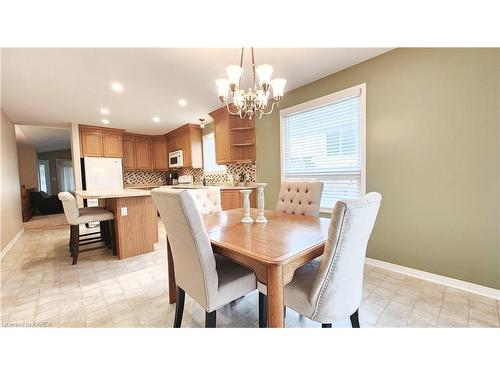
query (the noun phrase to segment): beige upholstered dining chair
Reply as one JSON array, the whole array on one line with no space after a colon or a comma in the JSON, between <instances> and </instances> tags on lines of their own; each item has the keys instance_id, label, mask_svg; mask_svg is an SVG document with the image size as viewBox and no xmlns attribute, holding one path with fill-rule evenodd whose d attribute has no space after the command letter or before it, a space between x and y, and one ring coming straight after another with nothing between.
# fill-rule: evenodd
<instances>
[{"instance_id":1,"label":"beige upholstered dining chair","mask_svg":"<svg viewBox=\"0 0 500 375\"><path fill-rule=\"evenodd\" d=\"M292 214L315 216L319 216L320 203L323 189L323 182L317 181L283 181L281 187L276 208L277 211Z\"/></svg>"},{"instance_id":2,"label":"beige upholstered dining chair","mask_svg":"<svg viewBox=\"0 0 500 375\"><path fill-rule=\"evenodd\" d=\"M205 327L216 327L216 310L221 307L251 292L256 289L256 278L252 271L224 257L214 254L197 203L194 198L194 194L188 190L162 189L154 189L151 193L164 225L170 245L173 259L177 289L177 296L174 327L181 327L185 296L185 291L206 310Z\"/></svg>"},{"instance_id":3,"label":"beige upholstered dining chair","mask_svg":"<svg viewBox=\"0 0 500 375\"><path fill-rule=\"evenodd\" d=\"M221 212L222 210L221 201L221 197L220 188L216 187L205 187L207 188L192 189L188 189L189 192L193 197L201 214L207 214Z\"/></svg>"},{"instance_id":4,"label":"beige upholstered dining chair","mask_svg":"<svg viewBox=\"0 0 500 375\"><path fill-rule=\"evenodd\" d=\"M350 317L351 323L353 327L359 328L359 322L358 309L362 298L363 272L367 244L377 216L381 201L381 194L372 192L359 199L341 200L336 203L332 215L325 250L320 260L316 259L297 269L291 282L285 286L284 295L285 305L302 315L321 323L324 328L331 327L332 323Z\"/></svg>"},{"instance_id":5,"label":"beige upholstered dining chair","mask_svg":"<svg viewBox=\"0 0 500 375\"><path fill-rule=\"evenodd\" d=\"M277 211L290 214L312 216L318 217L324 182L318 181L283 181L281 185L276 208ZM259 294L259 327L263 327L267 326L267 297L265 293L266 289L265 285L258 282ZM286 306L284 312L286 317Z\"/></svg>"},{"instance_id":6,"label":"beige upholstered dining chair","mask_svg":"<svg viewBox=\"0 0 500 375\"><path fill-rule=\"evenodd\" d=\"M100 207L92 207L78 208L75 197L70 192L59 192L58 197L62 202L65 215L67 221L70 226L70 239L69 244L70 252L73 258L73 265L77 264L79 252L94 250L98 247L83 250L80 250L80 246L96 243L104 241L106 246L113 249L113 255L116 255L116 249L114 227L114 213ZM100 229L98 232L93 232L80 234L80 224L87 224L99 221Z\"/></svg>"}]
</instances>

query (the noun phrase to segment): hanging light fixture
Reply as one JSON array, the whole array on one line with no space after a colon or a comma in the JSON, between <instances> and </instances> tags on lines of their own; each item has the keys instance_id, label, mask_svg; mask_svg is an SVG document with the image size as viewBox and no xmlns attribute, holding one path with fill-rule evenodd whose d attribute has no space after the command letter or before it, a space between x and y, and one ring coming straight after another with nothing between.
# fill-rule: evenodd
<instances>
[{"instance_id":1,"label":"hanging light fixture","mask_svg":"<svg viewBox=\"0 0 500 375\"><path fill-rule=\"evenodd\" d=\"M199 118L200 123L200 127L202 130L205 126L204 121L205 123L205 119L203 118Z\"/></svg>"},{"instance_id":2,"label":"hanging light fixture","mask_svg":"<svg viewBox=\"0 0 500 375\"><path fill-rule=\"evenodd\" d=\"M230 65L226 67L226 71L228 78L223 78L215 80L218 90L218 95L223 107L227 109L230 114L237 115L242 119L246 117L251 119L256 113L259 119L264 115L270 114L273 110L275 105L279 105L283 97L286 80L281 78L270 80L274 69L271 65L266 64L255 66L254 50L252 46L251 50L253 81L253 87L246 90L241 89L240 85L243 72L243 64L244 48L241 49L240 65ZM272 103L269 103L271 92L270 88L272 88ZM257 73L259 80L259 84L257 87L256 78ZM234 105L236 111L232 111L230 105ZM232 103L228 101L230 94Z\"/></svg>"}]
</instances>

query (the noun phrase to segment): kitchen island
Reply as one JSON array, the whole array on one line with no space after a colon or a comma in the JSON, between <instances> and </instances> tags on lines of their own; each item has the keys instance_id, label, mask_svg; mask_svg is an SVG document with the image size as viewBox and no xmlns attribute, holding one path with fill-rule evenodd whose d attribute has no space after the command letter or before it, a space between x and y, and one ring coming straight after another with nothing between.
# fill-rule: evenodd
<instances>
[{"instance_id":1,"label":"kitchen island","mask_svg":"<svg viewBox=\"0 0 500 375\"><path fill-rule=\"evenodd\" d=\"M114 213L115 226L115 234L118 258L123 259L154 251L154 245L158 240L158 234L157 211L152 199L150 191L139 189L121 189L119 190L77 190L74 194L83 199L99 199L99 205Z\"/></svg>"}]
</instances>

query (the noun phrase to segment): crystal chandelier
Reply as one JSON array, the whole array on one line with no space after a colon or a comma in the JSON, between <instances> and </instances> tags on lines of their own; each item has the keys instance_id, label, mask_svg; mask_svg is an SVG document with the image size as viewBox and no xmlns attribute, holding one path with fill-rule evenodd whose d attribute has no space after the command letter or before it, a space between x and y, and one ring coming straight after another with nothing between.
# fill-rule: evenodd
<instances>
[{"instance_id":1,"label":"crystal chandelier","mask_svg":"<svg viewBox=\"0 0 500 375\"><path fill-rule=\"evenodd\" d=\"M256 113L259 119L264 115L270 114L273 110L275 105L279 104L283 98L284 88L287 80L280 78L271 80L273 69L272 65L265 64L255 67L254 49L251 48L253 79L253 89L243 90L240 86L243 70L242 66L243 64L244 48L241 49L240 65L230 65L225 68L229 79L222 78L215 81L218 89L219 98L222 104L228 111L231 115L238 115L242 119L246 117L251 119ZM272 103L268 103L271 93L270 87L272 87ZM256 72L259 79L259 85L257 88L256 79ZM232 98L232 103L228 102L228 92ZM234 113L230 108L233 104L236 110Z\"/></svg>"}]
</instances>

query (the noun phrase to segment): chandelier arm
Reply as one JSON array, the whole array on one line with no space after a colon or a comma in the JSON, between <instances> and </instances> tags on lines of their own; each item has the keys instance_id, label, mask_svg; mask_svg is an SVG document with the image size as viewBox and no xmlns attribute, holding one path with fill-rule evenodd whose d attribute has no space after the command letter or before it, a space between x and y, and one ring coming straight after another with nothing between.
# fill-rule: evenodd
<instances>
[{"instance_id":1,"label":"chandelier arm","mask_svg":"<svg viewBox=\"0 0 500 375\"><path fill-rule=\"evenodd\" d=\"M224 105L229 113L232 115L239 115L239 112L232 112L231 110L228 102L227 101Z\"/></svg>"},{"instance_id":2,"label":"chandelier arm","mask_svg":"<svg viewBox=\"0 0 500 375\"><path fill-rule=\"evenodd\" d=\"M275 104L276 105L279 105L279 102L275 101L274 101L271 106L270 110L267 112L263 111L261 112L265 115L271 114L274 109Z\"/></svg>"}]
</instances>

